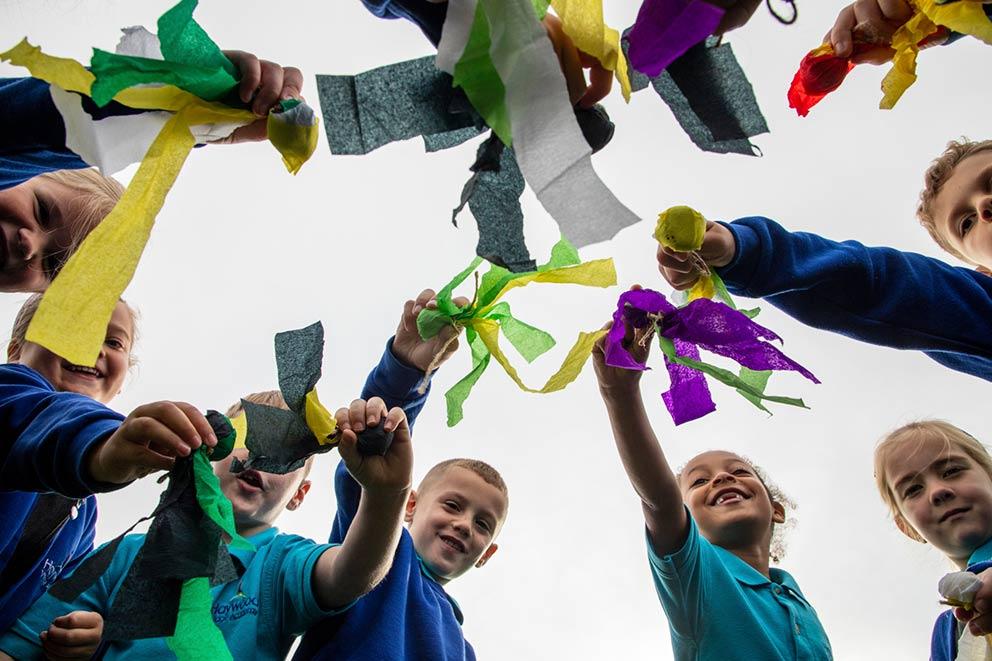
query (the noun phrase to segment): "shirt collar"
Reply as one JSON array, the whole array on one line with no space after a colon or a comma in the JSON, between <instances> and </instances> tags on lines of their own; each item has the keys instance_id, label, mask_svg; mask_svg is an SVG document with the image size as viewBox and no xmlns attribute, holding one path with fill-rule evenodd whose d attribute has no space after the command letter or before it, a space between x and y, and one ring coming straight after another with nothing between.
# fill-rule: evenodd
<instances>
[{"instance_id":1,"label":"shirt collar","mask_svg":"<svg viewBox=\"0 0 992 661\"><path fill-rule=\"evenodd\" d=\"M797 597L805 601L804 597L795 580L787 571L777 568L770 568L770 580L743 560L731 552L714 544L713 547L721 557L722 562L738 582L752 587L756 587L771 584L776 584L786 588Z\"/></svg>"},{"instance_id":2,"label":"shirt collar","mask_svg":"<svg viewBox=\"0 0 992 661\"><path fill-rule=\"evenodd\" d=\"M446 591L439 581L437 576L427 565L419 554L415 553L421 572L430 582L434 584L437 588L445 597L452 607L454 614L459 625L462 625L464 620L463 614L457 601L450 595Z\"/></svg>"},{"instance_id":3,"label":"shirt collar","mask_svg":"<svg viewBox=\"0 0 992 661\"><path fill-rule=\"evenodd\" d=\"M243 549L238 547L228 546L229 553L239 560L245 568L247 567L257 550L262 547L270 543L278 533L278 528L271 527L245 538L249 542L255 547L254 550Z\"/></svg>"},{"instance_id":4,"label":"shirt collar","mask_svg":"<svg viewBox=\"0 0 992 661\"><path fill-rule=\"evenodd\" d=\"M969 565L981 562L992 560L992 539L990 539L973 552L969 558L968 563Z\"/></svg>"}]
</instances>

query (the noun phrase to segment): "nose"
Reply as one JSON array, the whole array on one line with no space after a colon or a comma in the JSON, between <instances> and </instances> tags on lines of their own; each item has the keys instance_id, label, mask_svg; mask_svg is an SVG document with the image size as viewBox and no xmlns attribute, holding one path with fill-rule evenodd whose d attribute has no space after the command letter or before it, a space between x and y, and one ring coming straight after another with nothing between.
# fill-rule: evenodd
<instances>
[{"instance_id":1,"label":"nose","mask_svg":"<svg viewBox=\"0 0 992 661\"><path fill-rule=\"evenodd\" d=\"M942 483L938 483L931 487L929 495L930 501L932 505L941 505L953 499L955 495L953 491L946 485Z\"/></svg>"},{"instance_id":2,"label":"nose","mask_svg":"<svg viewBox=\"0 0 992 661\"><path fill-rule=\"evenodd\" d=\"M463 537L467 537L470 531L470 527L468 523L464 517L458 517L452 520L452 527L456 533Z\"/></svg>"},{"instance_id":3,"label":"nose","mask_svg":"<svg viewBox=\"0 0 992 661\"><path fill-rule=\"evenodd\" d=\"M713 480L714 486L723 482L736 482L736 477L732 474L726 471L722 471L716 475Z\"/></svg>"},{"instance_id":4,"label":"nose","mask_svg":"<svg viewBox=\"0 0 992 661\"><path fill-rule=\"evenodd\" d=\"M42 253L47 243L47 234L31 230L27 228L20 228L17 232L15 244L16 251L24 262L31 262Z\"/></svg>"}]
</instances>

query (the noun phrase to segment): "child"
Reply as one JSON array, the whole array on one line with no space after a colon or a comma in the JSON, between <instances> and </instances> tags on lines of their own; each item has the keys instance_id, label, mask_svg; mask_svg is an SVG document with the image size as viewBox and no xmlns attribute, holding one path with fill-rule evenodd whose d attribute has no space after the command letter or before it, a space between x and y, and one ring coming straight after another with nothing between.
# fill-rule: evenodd
<instances>
[{"instance_id":1,"label":"child","mask_svg":"<svg viewBox=\"0 0 992 661\"><path fill-rule=\"evenodd\" d=\"M135 333L134 312L120 300L108 325L106 339L94 368L76 366L23 338L41 297L37 294L27 301L16 318L8 351L9 365L0 366L0 423L5 440L0 451L0 528L10 532L0 547L0 631L6 630L60 575L71 570L92 549L96 516L95 492L116 490L143 474L171 465L171 456L184 455L201 443L194 438L210 428L198 413L188 413L189 405L163 402L138 408L122 425L123 416L103 406L118 394L131 363L131 349ZM159 425L159 431L144 431L145 425ZM145 447L150 441L156 453Z\"/></svg>"},{"instance_id":2,"label":"child","mask_svg":"<svg viewBox=\"0 0 992 661\"><path fill-rule=\"evenodd\" d=\"M348 610L311 626L293 659L309 658L474 660L474 651L461 633L462 611L442 587L474 566L481 568L498 548L494 542L509 508L507 488L498 472L482 461L455 458L432 468L409 498L404 517L410 528L403 532L392 559L392 567L382 583ZM416 300L408 301L394 339L390 341L381 362L370 374L361 395L380 394L390 406L402 406L411 419L422 409L429 391L420 395L417 388L436 353L444 348L443 360L453 352L458 342L447 343L454 329L446 329L430 341L420 341L415 322L421 309L434 306L434 291L425 289ZM347 537L364 502L359 486L342 461L335 473L337 511L329 541L336 544ZM365 426L360 415L351 417L357 432ZM455 302L463 307L469 300L460 297Z\"/></svg>"},{"instance_id":3,"label":"child","mask_svg":"<svg viewBox=\"0 0 992 661\"><path fill-rule=\"evenodd\" d=\"M247 450L240 448L214 466L223 493L231 500L237 531L256 547L253 553L232 547L231 553L246 570L239 580L213 587L214 620L223 634L234 658L283 659L297 635L319 618L345 608L379 581L389 566L389 552L397 543L398 531L411 480L412 454L405 414L398 407L388 412L380 399L369 400L367 415L383 421L386 431L396 431L387 455L361 458L357 450L355 432L345 431L339 448L347 464L360 475L366 504L356 516L354 533L340 545L324 545L293 535L279 533L272 525L283 510L294 510L301 505L311 483L306 479L310 464L286 475L263 474L251 469L235 475L229 471L233 458L247 459ZM144 535L126 535L111 563L98 582L69 605L46 594L27 611L0 641L1 650L21 660L40 656L38 635L57 617L74 610L90 610L105 614L144 541ZM171 653L164 638L108 642L103 658L169 658ZM287 408L278 391L248 395L246 400ZM338 422L348 429L349 409L338 411ZM240 413L239 403L229 413Z\"/></svg>"},{"instance_id":4,"label":"child","mask_svg":"<svg viewBox=\"0 0 992 661\"><path fill-rule=\"evenodd\" d=\"M915 541L929 543L942 552L960 568L978 574L984 584L976 597L974 611L946 611L940 615L933 630L931 656L934 661L950 661L957 656L957 642L962 630L954 623L954 616L969 624L972 634L981 636L992 632L992 458L984 446L964 431L946 422L935 420L926 420L905 425L887 435L876 448L874 462L876 482L883 501L887 504L900 531Z\"/></svg>"},{"instance_id":5,"label":"child","mask_svg":"<svg viewBox=\"0 0 992 661\"><path fill-rule=\"evenodd\" d=\"M0 78L0 126L17 128L0 134L0 291L42 291L87 235L113 208L124 190L118 182L93 170L65 145L65 128L62 117L52 101L47 82L32 78ZM251 103L252 110L263 118L234 132L225 142L257 141L266 138L265 114L280 98L298 98L302 87L302 74L297 69L259 60L253 55L240 51L224 51L242 74L239 92L242 101ZM113 103L100 110L87 101L84 107L96 118L136 112Z\"/></svg>"},{"instance_id":6,"label":"child","mask_svg":"<svg viewBox=\"0 0 992 661\"><path fill-rule=\"evenodd\" d=\"M649 561L655 586L667 616L676 659L832 659L831 647L815 612L789 573L769 566L769 559L778 561L775 539L778 525L784 523L787 502L750 462L728 451L705 452L692 458L677 476L669 466L648 421L639 389L640 372L606 366L601 342L594 351L594 362L601 393L610 418L621 461L642 504L646 527ZM640 361L646 358L647 349L630 342Z\"/></svg>"}]
</instances>

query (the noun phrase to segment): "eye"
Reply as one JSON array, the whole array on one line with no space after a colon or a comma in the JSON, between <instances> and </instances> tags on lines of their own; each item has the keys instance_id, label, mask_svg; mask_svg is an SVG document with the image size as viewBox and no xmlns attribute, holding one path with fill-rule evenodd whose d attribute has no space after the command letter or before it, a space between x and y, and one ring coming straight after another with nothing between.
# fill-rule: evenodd
<instances>
[{"instance_id":1,"label":"eye","mask_svg":"<svg viewBox=\"0 0 992 661\"><path fill-rule=\"evenodd\" d=\"M492 528L488 521L484 519L476 519L476 523L481 529L487 533L490 533Z\"/></svg>"},{"instance_id":2,"label":"eye","mask_svg":"<svg viewBox=\"0 0 992 661\"><path fill-rule=\"evenodd\" d=\"M970 215L965 217L961 221L959 231L962 237L965 237L968 233L974 226L975 222L975 215Z\"/></svg>"},{"instance_id":3,"label":"eye","mask_svg":"<svg viewBox=\"0 0 992 661\"><path fill-rule=\"evenodd\" d=\"M106 338L104 343L108 346L116 350L120 350L122 351L126 349L126 346L123 341L117 338L113 337Z\"/></svg>"},{"instance_id":4,"label":"eye","mask_svg":"<svg viewBox=\"0 0 992 661\"><path fill-rule=\"evenodd\" d=\"M734 476L735 475L750 475L751 473L747 469L741 468L739 468L733 471Z\"/></svg>"},{"instance_id":5,"label":"eye","mask_svg":"<svg viewBox=\"0 0 992 661\"><path fill-rule=\"evenodd\" d=\"M698 478L690 484L690 488L693 488L704 485L708 480L709 479L700 477L701 478Z\"/></svg>"},{"instance_id":6,"label":"eye","mask_svg":"<svg viewBox=\"0 0 992 661\"><path fill-rule=\"evenodd\" d=\"M460 511L460 506L457 501L451 500L447 500L443 502L445 508L455 512Z\"/></svg>"},{"instance_id":7,"label":"eye","mask_svg":"<svg viewBox=\"0 0 992 661\"><path fill-rule=\"evenodd\" d=\"M943 471L942 476L946 478L954 475L964 470L963 467L957 466L949 466Z\"/></svg>"},{"instance_id":8,"label":"eye","mask_svg":"<svg viewBox=\"0 0 992 661\"><path fill-rule=\"evenodd\" d=\"M922 486L918 484L913 484L904 489L903 494L904 499L912 498L914 496L919 494L922 490Z\"/></svg>"}]
</instances>

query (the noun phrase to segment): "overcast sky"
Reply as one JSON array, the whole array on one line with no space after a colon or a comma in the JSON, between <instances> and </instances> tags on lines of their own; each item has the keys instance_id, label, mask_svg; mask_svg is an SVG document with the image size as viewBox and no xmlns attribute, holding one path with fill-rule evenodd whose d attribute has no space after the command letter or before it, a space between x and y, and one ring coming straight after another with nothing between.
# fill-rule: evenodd
<instances>
[{"instance_id":1,"label":"overcast sky","mask_svg":"<svg viewBox=\"0 0 992 661\"><path fill-rule=\"evenodd\" d=\"M331 409L354 398L396 324L404 301L426 287L441 287L474 257L476 229L467 211L457 230L448 222L475 154L475 144L427 155L420 140L387 146L368 156L331 156L323 136L314 156L294 179L269 144L195 150L170 194L126 298L141 310L139 365L114 407L124 413L145 402L173 398L220 410L247 392L277 387L272 334L322 319L327 337L321 397ZM581 252L584 259L614 256L622 287L632 283L667 290L654 265L653 218L671 204L691 204L713 220L764 214L792 228L944 257L913 217L923 171L951 137L987 138L987 50L968 40L921 54L918 80L893 111L878 111L880 68L860 67L804 120L787 107L785 93L802 56L820 42L842 4L799 1L799 22L783 27L761 7L750 24L729 39L756 92L772 133L756 138L764 158L702 153L688 140L660 99L647 89L625 105L617 92L605 102L618 128L612 144L593 159L597 171L620 199L646 221ZM920 354L878 348L806 328L765 303L759 321L785 338L785 350L824 382L817 387L796 375L774 375L770 391L804 398L812 411L778 407L769 418L717 383L712 386L718 412L675 429L658 395L668 387L664 369L646 373L642 383L653 425L672 463L679 466L699 451L724 448L750 456L800 505L782 566L791 572L819 613L838 659L925 658L937 605L936 581L951 568L939 553L898 534L872 485L871 452L886 430L916 418L943 417L990 442L987 416L979 405L988 384L941 367ZM467 456L488 460L502 472L510 488L512 506L493 561L448 586L465 611L465 634L482 659L671 659L668 627L652 586L644 549L640 507L621 469L590 367L566 391L551 395L523 394L494 363L468 399L462 424L446 429L443 392L469 371L470 356L461 350L437 374L433 396L417 422L415 478L444 457ZM303 69L306 96L317 106L314 73L353 73L430 53L430 45L410 23L377 21L357 0L283 3L205 2L196 17L218 43ZM154 23L169 1L0 0L0 49L26 36L52 54L88 61L90 46L113 49L121 26ZM519 318L550 332L560 345L520 373L538 385L556 368L579 330L595 329L608 319L622 290L539 285L515 291L507 298ZM325 540L335 508L330 479L337 456L319 457L305 506L279 520L282 530ZM111 538L153 508L162 487L148 479L100 500L99 542ZM524 197L527 243L540 262L557 239L556 226L528 190ZM637 2L610 2L606 18L618 29L633 23ZM0 327L9 328L23 296L0 298ZM0 64L0 75L23 75L23 70Z\"/></svg>"}]
</instances>

